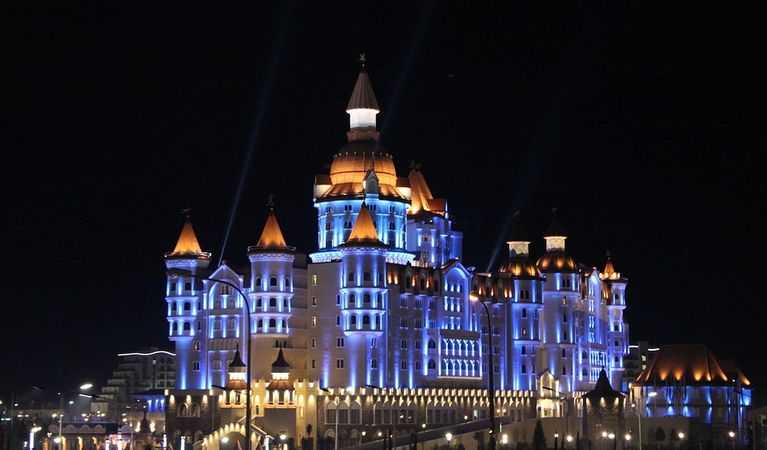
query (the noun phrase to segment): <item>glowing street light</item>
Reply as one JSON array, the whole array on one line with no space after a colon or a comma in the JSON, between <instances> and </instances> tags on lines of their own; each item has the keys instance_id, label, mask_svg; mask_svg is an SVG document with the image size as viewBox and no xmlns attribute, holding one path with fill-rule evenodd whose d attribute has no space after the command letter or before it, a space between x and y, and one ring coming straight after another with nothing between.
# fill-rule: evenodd
<instances>
[{"instance_id":1,"label":"glowing street light","mask_svg":"<svg viewBox=\"0 0 767 450\"><path fill-rule=\"evenodd\" d=\"M608 434L608 438L612 440L615 439L615 434L611 432L611 433Z\"/></svg>"},{"instance_id":2,"label":"glowing street light","mask_svg":"<svg viewBox=\"0 0 767 450\"><path fill-rule=\"evenodd\" d=\"M677 436L681 440L685 438L685 433L680 431Z\"/></svg>"},{"instance_id":3,"label":"glowing street light","mask_svg":"<svg viewBox=\"0 0 767 450\"><path fill-rule=\"evenodd\" d=\"M624 437L625 440L627 441L631 441L632 437L631 434L627 433L626 433Z\"/></svg>"},{"instance_id":4,"label":"glowing street light","mask_svg":"<svg viewBox=\"0 0 767 450\"><path fill-rule=\"evenodd\" d=\"M221 442L224 444L227 444L229 442L229 438L228 436L224 436L221 438Z\"/></svg>"},{"instance_id":5,"label":"glowing street light","mask_svg":"<svg viewBox=\"0 0 767 450\"><path fill-rule=\"evenodd\" d=\"M287 435L285 433L281 433L279 436L280 441L284 441L283 442L287 440Z\"/></svg>"},{"instance_id":6,"label":"glowing street light","mask_svg":"<svg viewBox=\"0 0 767 450\"><path fill-rule=\"evenodd\" d=\"M728 436L732 439L734 439L736 434L735 432L731 430L731 431L728 432Z\"/></svg>"},{"instance_id":7,"label":"glowing street light","mask_svg":"<svg viewBox=\"0 0 767 450\"><path fill-rule=\"evenodd\" d=\"M453 434L451 432L447 432L444 437L448 443L452 441L453 438Z\"/></svg>"},{"instance_id":8,"label":"glowing street light","mask_svg":"<svg viewBox=\"0 0 767 450\"><path fill-rule=\"evenodd\" d=\"M93 384L89 382L86 382L80 386L80 390L86 391L92 388L93 386Z\"/></svg>"}]
</instances>

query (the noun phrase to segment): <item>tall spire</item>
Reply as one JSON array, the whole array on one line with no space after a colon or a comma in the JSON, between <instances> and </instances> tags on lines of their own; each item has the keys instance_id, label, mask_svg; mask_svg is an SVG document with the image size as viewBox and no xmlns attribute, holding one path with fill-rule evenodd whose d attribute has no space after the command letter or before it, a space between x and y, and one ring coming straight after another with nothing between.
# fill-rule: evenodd
<instances>
[{"instance_id":1,"label":"tall spire","mask_svg":"<svg viewBox=\"0 0 767 450\"><path fill-rule=\"evenodd\" d=\"M366 60L364 52L360 57L361 68L347 106L346 111L349 115L350 119L350 132L348 137L350 141L355 140L378 138L375 132L376 126L376 116L380 110L372 85L365 66ZM353 131L371 131L374 133L353 133Z\"/></svg>"},{"instance_id":2,"label":"tall spire","mask_svg":"<svg viewBox=\"0 0 767 450\"><path fill-rule=\"evenodd\" d=\"M526 230L525 230L521 220L521 215L519 210L514 212L512 219L511 232L510 238L507 242L509 249L509 256L512 258L519 256L525 256L529 255L529 246L530 242Z\"/></svg>"},{"instance_id":3,"label":"tall spire","mask_svg":"<svg viewBox=\"0 0 767 450\"><path fill-rule=\"evenodd\" d=\"M183 257L204 258L210 258L210 253L202 251L201 247L195 233L191 220L190 210L187 209L182 212L186 215L185 221L176 244L173 251L166 254L166 258L179 258Z\"/></svg>"},{"instance_id":4,"label":"tall spire","mask_svg":"<svg viewBox=\"0 0 767 450\"><path fill-rule=\"evenodd\" d=\"M557 212L557 208L552 208L552 220L548 228L544 234L544 238L546 242L546 251L555 250L565 250L565 241L568 235L558 219Z\"/></svg>"},{"instance_id":5,"label":"tall spire","mask_svg":"<svg viewBox=\"0 0 767 450\"><path fill-rule=\"evenodd\" d=\"M258 242L255 248L259 250L290 250L285 240L274 211L272 195L270 195L267 205L269 209L266 221Z\"/></svg>"}]
</instances>

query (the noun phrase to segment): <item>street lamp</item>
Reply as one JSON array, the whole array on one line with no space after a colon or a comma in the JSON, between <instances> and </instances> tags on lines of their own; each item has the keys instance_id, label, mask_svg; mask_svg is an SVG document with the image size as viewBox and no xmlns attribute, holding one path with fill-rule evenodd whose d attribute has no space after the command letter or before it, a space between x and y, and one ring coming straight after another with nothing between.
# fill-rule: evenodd
<instances>
[{"instance_id":1,"label":"street lamp","mask_svg":"<svg viewBox=\"0 0 767 450\"><path fill-rule=\"evenodd\" d=\"M92 388L93 386L93 384L89 382L86 382L79 387L80 390L85 391L86 391Z\"/></svg>"},{"instance_id":2,"label":"street lamp","mask_svg":"<svg viewBox=\"0 0 767 450\"><path fill-rule=\"evenodd\" d=\"M30 432L29 449L29 450L33 450L34 448L34 435L42 429L40 426L36 426L32 428L31 428Z\"/></svg>"},{"instance_id":3,"label":"street lamp","mask_svg":"<svg viewBox=\"0 0 767 450\"><path fill-rule=\"evenodd\" d=\"M449 445L453 438L453 434L450 432L446 432L444 436L446 441L448 442L448 446Z\"/></svg>"},{"instance_id":4,"label":"street lamp","mask_svg":"<svg viewBox=\"0 0 767 450\"><path fill-rule=\"evenodd\" d=\"M470 300L477 302L482 305L486 314L487 323L488 365L488 376L490 424L489 449L496 450L495 429L495 410L494 387L494 367L492 359L493 355L492 335L493 333L491 317L489 308L486 303L474 295L470 295Z\"/></svg>"},{"instance_id":5,"label":"street lamp","mask_svg":"<svg viewBox=\"0 0 767 450\"><path fill-rule=\"evenodd\" d=\"M683 440L685 437L685 433L680 431L678 434L678 438L681 440Z\"/></svg>"},{"instance_id":6,"label":"street lamp","mask_svg":"<svg viewBox=\"0 0 767 450\"><path fill-rule=\"evenodd\" d=\"M360 434L360 439L359 444L361 447L363 439L366 435L366 431L364 429Z\"/></svg>"},{"instance_id":7,"label":"street lamp","mask_svg":"<svg viewBox=\"0 0 767 450\"><path fill-rule=\"evenodd\" d=\"M169 272L169 276L187 276L193 279L198 278L209 281L226 285L236 290L243 299L245 304L247 313L246 328L247 343L246 350L247 355L246 374L246 406L245 445L243 450L250 450L251 446L250 436L251 414L251 372L252 368L251 359L251 332L250 325L251 319L251 309L248 297L236 284L220 279L198 276L194 273L190 271L181 269L174 269Z\"/></svg>"}]
</instances>

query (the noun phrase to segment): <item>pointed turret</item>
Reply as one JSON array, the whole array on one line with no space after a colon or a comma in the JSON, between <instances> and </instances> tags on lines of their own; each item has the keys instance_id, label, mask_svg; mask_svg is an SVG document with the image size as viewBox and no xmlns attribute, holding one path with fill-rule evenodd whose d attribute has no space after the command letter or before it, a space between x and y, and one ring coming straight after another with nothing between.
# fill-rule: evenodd
<instances>
[{"instance_id":1,"label":"pointed turret","mask_svg":"<svg viewBox=\"0 0 767 450\"><path fill-rule=\"evenodd\" d=\"M363 203L361 207L348 239L342 246L385 246L385 244L379 240L375 225L366 205Z\"/></svg>"},{"instance_id":2,"label":"pointed turret","mask_svg":"<svg viewBox=\"0 0 767 450\"><path fill-rule=\"evenodd\" d=\"M445 216L447 208L446 201L443 199L434 198L432 193L418 164L414 164L408 175L408 179L411 190L411 204L407 214L416 215L423 211Z\"/></svg>"},{"instance_id":3,"label":"pointed turret","mask_svg":"<svg viewBox=\"0 0 767 450\"><path fill-rule=\"evenodd\" d=\"M349 141L373 139L378 139L378 134L376 131L376 116L380 110L372 85L365 66L366 62L365 56L363 53L360 57L361 68L347 106L346 112L350 115L350 131L348 134Z\"/></svg>"},{"instance_id":4,"label":"pointed turret","mask_svg":"<svg viewBox=\"0 0 767 450\"><path fill-rule=\"evenodd\" d=\"M249 253L256 252L291 252L295 249L287 245L275 213L273 205L270 198L269 205L269 209L266 220L259 239L256 245L248 247Z\"/></svg>"},{"instance_id":5,"label":"pointed turret","mask_svg":"<svg viewBox=\"0 0 767 450\"><path fill-rule=\"evenodd\" d=\"M510 239L507 242L509 249L509 257L512 258L520 256L529 256L529 247L530 241L521 219L521 215L519 209L513 213Z\"/></svg>"},{"instance_id":6,"label":"pointed turret","mask_svg":"<svg viewBox=\"0 0 767 450\"><path fill-rule=\"evenodd\" d=\"M166 259L204 259L206 260L210 258L210 253L202 250L191 222L190 215L186 211L186 218L178 239L173 251L169 252L165 254Z\"/></svg>"},{"instance_id":7,"label":"pointed turret","mask_svg":"<svg viewBox=\"0 0 767 450\"><path fill-rule=\"evenodd\" d=\"M239 349L237 349L228 367L228 380L226 386L229 389L241 390L246 388L246 364L242 361Z\"/></svg>"},{"instance_id":8,"label":"pointed turret","mask_svg":"<svg viewBox=\"0 0 767 450\"><path fill-rule=\"evenodd\" d=\"M567 234L564 228L559 221L556 208L552 208L552 219L548 228L544 234L544 238L546 242L546 250L565 250L565 241L567 237Z\"/></svg>"}]
</instances>

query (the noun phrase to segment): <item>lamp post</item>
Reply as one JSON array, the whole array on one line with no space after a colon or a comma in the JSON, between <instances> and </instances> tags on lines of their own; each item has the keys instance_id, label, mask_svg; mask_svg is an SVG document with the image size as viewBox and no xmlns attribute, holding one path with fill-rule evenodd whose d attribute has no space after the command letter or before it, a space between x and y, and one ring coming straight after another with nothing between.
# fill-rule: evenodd
<instances>
[{"instance_id":1,"label":"lamp post","mask_svg":"<svg viewBox=\"0 0 767 450\"><path fill-rule=\"evenodd\" d=\"M488 375L490 424L489 449L494 450L496 449L495 431L495 410L494 387L494 369L493 365L492 324L490 312L486 302L482 301L476 296L472 295L470 299L477 302L482 305L486 314L488 334L487 332L488 354Z\"/></svg>"},{"instance_id":2,"label":"lamp post","mask_svg":"<svg viewBox=\"0 0 767 450\"><path fill-rule=\"evenodd\" d=\"M642 450L642 434L641 419L642 409L639 404L635 403L631 406L635 408L636 416L637 414L638 426L638 446L639 450Z\"/></svg>"},{"instance_id":3,"label":"lamp post","mask_svg":"<svg viewBox=\"0 0 767 450\"><path fill-rule=\"evenodd\" d=\"M246 352L247 356L246 371L246 408L245 445L243 450L250 450L251 446L250 437L251 411L251 372L252 368L251 359L251 331L250 327L251 317L251 309L248 297L236 284L220 279L198 276L191 271L179 269L174 269L168 272L170 276L187 276L193 279L198 278L209 281L226 285L236 290L243 299L246 307L246 335L247 339Z\"/></svg>"}]
</instances>

